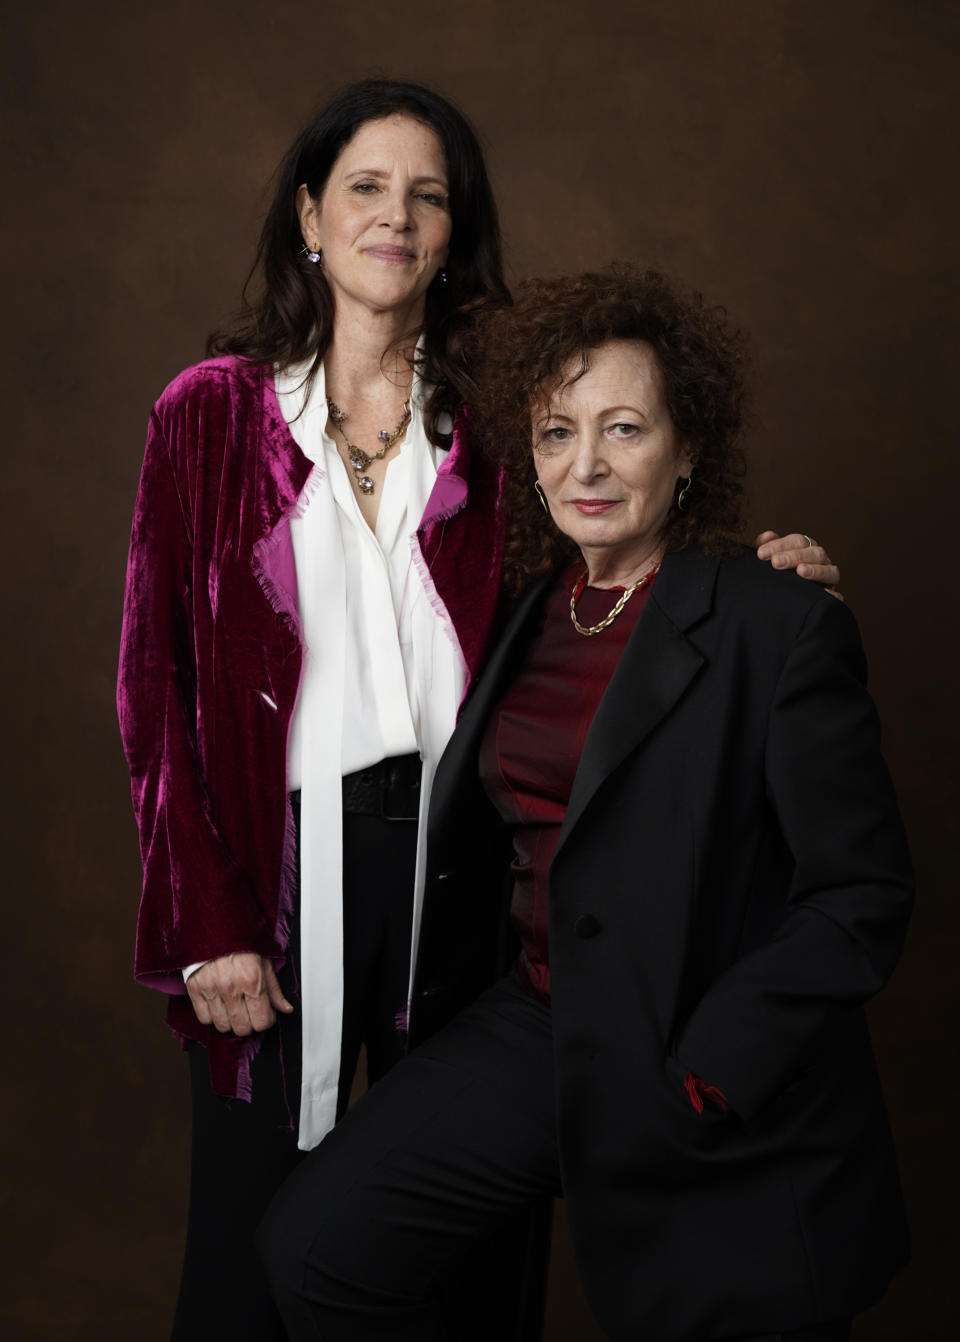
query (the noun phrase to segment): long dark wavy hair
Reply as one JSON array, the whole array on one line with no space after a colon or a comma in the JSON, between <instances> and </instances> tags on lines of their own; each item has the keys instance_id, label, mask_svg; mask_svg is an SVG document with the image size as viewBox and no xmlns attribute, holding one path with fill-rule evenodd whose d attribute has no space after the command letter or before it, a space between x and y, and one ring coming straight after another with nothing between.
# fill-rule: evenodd
<instances>
[{"instance_id":1,"label":"long dark wavy hair","mask_svg":"<svg viewBox=\"0 0 960 1342\"><path fill-rule=\"evenodd\" d=\"M346 86L328 102L296 139L278 169L275 192L261 234L256 257L243 291L243 307L234 325L209 336L207 354L233 354L256 362L284 367L312 358L311 377L319 367L333 335L334 300L321 268L302 255L303 241L296 203L297 188L305 183L312 198L320 197L338 155L362 125L400 113L430 128L439 138L445 155L452 234L445 270L448 282L432 281L426 296L420 374L433 390L426 409L426 427L431 437L437 437L437 416L476 396L469 370L472 335L479 315L510 300L502 269L501 238L497 209L478 138L464 116L449 101L421 84L373 78ZM252 299L249 288L258 277L261 291Z\"/></svg>"},{"instance_id":2,"label":"long dark wavy hair","mask_svg":"<svg viewBox=\"0 0 960 1342\"><path fill-rule=\"evenodd\" d=\"M495 312L484 321L476 358L476 426L482 451L504 471L507 530L504 563L504 587L514 595L577 549L544 513L536 495L532 417L564 385L577 379L589 368L590 352L613 340L643 341L652 348L663 378L666 403L675 429L691 448L696 463L682 510L675 499L663 528L668 550L677 550L694 541L707 550L726 550L740 537L744 457L741 442L744 412L747 357L745 339L728 319L724 308L707 306L700 294L681 291L658 272L620 264L598 273L526 281L518 287L514 307Z\"/></svg>"}]
</instances>

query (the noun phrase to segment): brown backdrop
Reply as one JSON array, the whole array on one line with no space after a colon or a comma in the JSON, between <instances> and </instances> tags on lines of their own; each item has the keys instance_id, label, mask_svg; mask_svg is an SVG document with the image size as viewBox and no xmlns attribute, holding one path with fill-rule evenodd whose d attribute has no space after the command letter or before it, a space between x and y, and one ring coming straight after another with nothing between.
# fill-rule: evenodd
<instances>
[{"instance_id":1,"label":"brown backdrop","mask_svg":"<svg viewBox=\"0 0 960 1342\"><path fill-rule=\"evenodd\" d=\"M734 0L687 4L658 0L471 0L471 4L358 0L332 5L234 0L79 6L43 0L9 15L4 109L7 373L7 716L7 1005L6 1272L0 1307L5 1338L163 1342L177 1275L187 1175L187 1096L184 1064L161 1024L161 1001L131 984L129 963L140 870L112 701L124 553L147 412L167 379L201 354L204 333L232 308L251 255L268 177L294 131L335 84L376 71L423 79L458 99L483 134L502 205L512 275L587 266L623 256L661 264L726 303L755 335L759 385L752 480L752 521L822 536L843 565L845 593L861 621L895 775L916 852L923 892L903 968L872 1014L914 1224L915 1262L858 1328L858 1340L953 1336L948 1266L957 1262L954 1028L949 1028L955 939L956 689L950 682L955 560L954 353L956 194L945 170L957 137L950 92L957 52L958 6L914 0ZM600 1337L578 1294L562 1224L554 1251L549 1342Z\"/></svg>"}]
</instances>

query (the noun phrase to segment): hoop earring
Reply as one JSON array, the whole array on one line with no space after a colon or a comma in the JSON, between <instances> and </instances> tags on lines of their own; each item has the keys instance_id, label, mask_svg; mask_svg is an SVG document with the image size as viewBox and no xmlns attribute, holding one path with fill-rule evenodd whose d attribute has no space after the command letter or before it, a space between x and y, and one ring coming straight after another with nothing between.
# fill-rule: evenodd
<instances>
[{"instance_id":1,"label":"hoop earring","mask_svg":"<svg viewBox=\"0 0 960 1342\"><path fill-rule=\"evenodd\" d=\"M535 492L536 492L545 513L549 516L550 512L545 495L540 482L538 478L534 485Z\"/></svg>"},{"instance_id":2,"label":"hoop earring","mask_svg":"<svg viewBox=\"0 0 960 1342\"><path fill-rule=\"evenodd\" d=\"M686 481L677 498L676 504L678 511L683 512L687 511L686 495L688 495L692 481L692 467L691 470L691 475L687 477Z\"/></svg>"},{"instance_id":3,"label":"hoop earring","mask_svg":"<svg viewBox=\"0 0 960 1342\"><path fill-rule=\"evenodd\" d=\"M301 250L301 254L305 256L307 260L314 264L320 263L322 268L322 251L311 250L305 242Z\"/></svg>"}]
</instances>

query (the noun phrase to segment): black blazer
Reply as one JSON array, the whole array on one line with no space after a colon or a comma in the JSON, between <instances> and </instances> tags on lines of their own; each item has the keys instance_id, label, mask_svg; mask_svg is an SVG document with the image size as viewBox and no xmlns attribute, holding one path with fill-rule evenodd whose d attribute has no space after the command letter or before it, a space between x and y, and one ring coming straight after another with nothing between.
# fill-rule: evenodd
<instances>
[{"instance_id":1,"label":"black blazer","mask_svg":"<svg viewBox=\"0 0 960 1342\"><path fill-rule=\"evenodd\" d=\"M749 553L723 560L690 550L667 558L596 713L580 762L550 876L550 952L561 1168L569 1220L585 1290L601 1326L614 1338L701 1339L792 1329L857 1312L875 1301L906 1256L906 1234L894 1155L861 1006L889 976L899 954L912 899L910 860L880 745L856 623L845 606L813 585L772 571ZM477 751L486 722L538 630L549 579L523 599L495 650L438 768L429 825L428 869L411 1029L414 1043L489 983L504 936L506 833L477 779ZM687 1068L725 1092L734 1113L695 1113L681 1084Z\"/></svg>"}]
</instances>

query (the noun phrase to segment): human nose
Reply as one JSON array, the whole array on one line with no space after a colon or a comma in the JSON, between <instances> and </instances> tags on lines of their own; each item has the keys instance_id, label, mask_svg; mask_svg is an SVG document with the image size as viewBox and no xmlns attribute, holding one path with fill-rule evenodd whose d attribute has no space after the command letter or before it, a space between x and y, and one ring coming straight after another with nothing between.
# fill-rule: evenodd
<instances>
[{"instance_id":1,"label":"human nose","mask_svg":"<svg viewBox=\"0 0 960 1342\"><path fill-rule=\"evenodd\" d=\"M587 483L605 474L609 468L604 454L602 437L598 434L589 431L577 435L574 456L569 471L579 483Z\"/></svg>"},{"instance_id":2,"label":"human nose","mask_svg":"<svg viewBox=\"0 0 960 1342\"><path fill-rule=\"evenodd\" d=\"M391 189L385 194L381 222L397 231L405 231L410 225L410 205L406 192L399 189Z\"/></svg>"}]
</instances>

